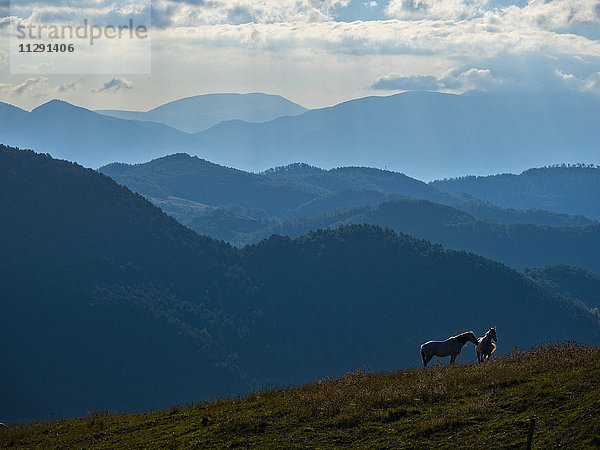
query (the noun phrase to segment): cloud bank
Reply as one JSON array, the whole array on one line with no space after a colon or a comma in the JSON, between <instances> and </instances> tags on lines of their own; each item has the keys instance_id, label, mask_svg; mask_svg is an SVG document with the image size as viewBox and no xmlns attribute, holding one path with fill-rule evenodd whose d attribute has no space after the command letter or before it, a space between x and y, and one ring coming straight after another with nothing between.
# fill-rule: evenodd
<instances>
[{"instance_id":1,"label":"cloud bank","mask_svg":"<svg viewBox=\"0 0 600 450\"><path fill-rule=\"evenodd\" d=\"M502 79L493 77L492 72L488 69L469 68L468 70L462 71L455 69L449 71L441 77L437 77L430 75L418 75L404 76L397 74L391 74L378 78L372 85L372 89L387 90L429 90L433 91L446 90L465 92L473 90L489 90L502 86L506 81Z\"/></svg>"},{"instance_id":2,"label":"cloud bank","mask_svg":"<svg viewBox=\"0 0 600 450\"><path fill-rule=\"evenodd\" d=\"M89 92L102 93L130 92L127 98L149 99L148 93L161 91L160 84L175 78L177 95L194 95L203 90L244 92L262 90L289 96L304 104L304 97L322 98L322 106L372 92L422 89L461 92L480 89L572 89L598 94L598 74L600 70L600 0L228 0L153 0L151 9L154 82L131 75L111 74L112 79L99 88L91 88L93 81L85 82ZM99 23L148 16L148 0L115 1L111 0L20 0L11 11L16 20L34 20L46 23L86 16ZM7 48L0 46L0 70L7 70ZM0 39L8 37L8 18L0 18ZM59 84L69 85L74 79L61 79ZM22 79L10 86L23 84L28 79Z\"/></svg>"}]
</instances>

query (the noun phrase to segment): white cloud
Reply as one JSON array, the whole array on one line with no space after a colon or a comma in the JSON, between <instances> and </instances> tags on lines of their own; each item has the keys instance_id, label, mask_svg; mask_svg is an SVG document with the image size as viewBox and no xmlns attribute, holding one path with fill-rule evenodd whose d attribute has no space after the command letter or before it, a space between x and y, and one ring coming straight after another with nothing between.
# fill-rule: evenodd
<instances>
[{"instance_id":1,"label":"white cloud","mask_svg":"<svg viewBox=\"0 0 600 450\"><path fill-rule=\"evenodd\" d=\"M59 85L52 90L52 93L61 94L69 92L74 91L80 90L82 86L82 80L78 80L78 81L68 83L64 83Z\"/></svg>"},{"instance_id":2,"label":"white cloud","mask_svg":"<svg viewBox=\"0 0 600 450\"><path fill-rule=\"evenodd\" d=\"M487 0L390 0L386 10L392 19L346 22L336 22L333 17L340 8L348 7L351 0L154 0L153 21L159 27L153 31L153 43L159 48L177 49L192 46L198 49L208 46L215 48L249 48L282 53L303 49L319 52L361 55L366 54L427 54L460 57L488 58L500 54L516 54L522 52L600 56L600 40L564 32L571 25L600 23L600 0L531 0L524 7L512 6L492 8ZM136 12L131 8L117 8L112 0L82 0L80 4L65 0L58 0L59 5L37 2L34 17L50 19L53 14L122 14Z\"/></svg>"},{"instance_id":3,"label":"white cloud","mask_svg":"<svg viewBox=\"0 0 600 450\"><path fill-rule=\"evenodd\" d=\"M8 16L4 16L6 17L0 17L0 29L8 26L14 18L15 17Z\"/></svg>"},{"instance_id":4,"label":"white cloud","mask_svg":"<svg viewBox=\"0 0 600 450\"><path fill-rule=\"evenodd\" d=\"M531 0L526 6L520 7L514 5L492 9L488 0L391 0L385 10L391 20L377 20L346 22L335 22L334 12L349 5L349 0L291 0L271 1L239 0L187 1L159 0L154 3L154 22L171 34L184 28L193 35L203 34L216 45L231 45L236 42L250 44L255 48L257 42L266 48L275 41L285 40L289 47L308 46L324 41L329 41L329 48L359 47L361 52L379 52L381 47L393 50L401 48L414 52L428 51L451 52L456 45L471 47L472 52L505 51L512 52L559 45L564 47L581 46L582 35L564 33L571 25L600 23L600 0ZM599 41L590 39L597 45Z\"/></svg>"},{"instance_id":5,"label":"white cloud","mask_svg":"<svg viewBox=\"0 0 600 450\"><path fill-rule=\"evenodd\" d=\"M581 23L588 24L600 24L600 0L530 0L523 8L513 4L499 8L491 8L488 0L391 0L386 10L387 15L394 18L407 19L432 18L439 19L467 19L486 16L488 20L498 23L503 22L515 26L526 27L524 26L546 29L557 29L566 28L572 25Z\"/></svg>"},{"instance_id":6,"label":"white cloud","mask_svg":"<svg viewBox=\"0 0 600 450\"><path fill-rule=\"evenodd\" d=\"M8 54L6 51L2 50L0 50L0 65L5 64L8 60Z\"/></svg>"},{"instance_id":7,"label":"white cloud","mask_svg":"<svg viewBox=\"0 0 600 450\"><path fill-rule=\"evenodd\" d=\"M26 12L22 13L22 19L35 24L45 24L49 23L58 24L81 24L85 20L94 25L115 25L126 24L130 18L137 24L150 24L150 2L140 1L139 5L135 3L131 4L118 6L114 5L108 6L97 4L87 6L78 4L78 5L59 7L55 6L37 7L32 10L30 15Z\"/></svg>"},{"instance_id":8,"label":"white cloud","mask_svg":"<svg viewBox=\"0 0 600 450\"><path fill-rule=\"evenodd\" d=\"M478 16L482 14L489 0L391 0L386 10L387 15L391 17L405 19L431 18L446 19L453 19L470 18Z\"/></svg>"},{"instance_id":9,"label":"white cloud","mask_svg":"<svg viewBox=\"0 0 600 450\"><path fill-rule=\"evenodd\" d=\"M332 19L332 11L336 8L348 6L349 0L289 0L267 1L245 0L221 0L190 2L191 1L157 0L153 3L154 13L158 24L162 26L168 25L173 27L227 24L296 22L307 23L326 21Z\"/></svg>"},{"instance_id":10,"label":"white cloud","mask_svg":"<svg viewBox=\"0 0 600 450\"><path fill-rule=\"evenodd\" d=\"M404 76L397 74L388 74L377 79L372 86L373 89L389 90L438 90L444 87L442 82L437 77L430 75L416 75Z\"/></svg>"},{"instance_id":11,"label":"white cloud","mask_svg":"<svg viewBox=\"0 0 600 450\"><path fill-rule=\"evenodd\" d=\"M33 93L38 94L44 94L47 90L47 85L48 79L43 77L36 77L34 78L29 78L22 82L18 84L14 84L0 83L0 92L12 96L19 96L31 94Z\"/></svg>"},{"instance_id":12,"label":"white cloud","mask_svg":"<svg viewBox=\"0 0 600 450\"><path fill-rule=\"evenodd\" d=\"M562 71L556 70L555 69L555 74L564 81L569 82L572 80L576 79L575 78L573 74L568 74L560 72Z\"/></svg>"},{"instance_id":13,"label":"white cloud","mask_svg":"<svg viewBox=\"0 0 600 450\"><path fill-rule=\"evenodd\" d=\"M446 89L455 89L464 92L474 90L487 90L499 87L504 83L504 80L493 77L491 70L487 69L482 69L472 68L462 72L457 70L453 70L449 72L440 80Z\"/></svg>"},{"instance_id":14,"label":"white cloud","mask_svg":"<svg viewBox=\"0 0 600 450\"><path fill-rule=\"evenodd\" d=\"M600 94L600 72L596 72L591 74L586 77L578 77L573 74L568 73L564 73L556 69L555 75L564 82L567 86L584 92L588 92L596 94Z\"/></svg>"},{"instance_id":15,"label":"white cloud","mask_svg":"<svg viewBox=\"0 0 600 450\"><path fill-rule=\"evenodd\" d=\"M521 8L513 5L499 11L489 12L490 16L496 16L497 19L512 23L521 26L527 26L553 30L567 28L571 25L578 24L600 24L600 0L554 0L550 1L540 0L530 0L527 5Z\"/></svg>"},{"instance_id":16,"label":"white cloud","mask_svg":"<svg viewBox=\"0 0 600 450\"><path fill-rule=\"evenodd\" d=\"M597 93L595 94L600 94L600 72L596 72L583 80L582 90Z\"/></svg>"},{"instance_id":17,"label":"white cloud","mask_svg":"<svg viewBox=\"0 0 600 450\"><path fill-rule=\"evenodd\" d=\"M133 88L133 83L129 80L125 78L121 77L116 77L105 83L102 87L96 90L96 92L116 92L122 89L125 90L129 90Z\"/></svg>"},{"instance_id":18,"label":"white cloud","mask_svg":"<svg viewBox=\"0 0 600 450\"><path fill-rule=\"evenodd\" d=\"M378 78L372 85L372 89L391 90L450 90L458 92L465 92L475 90L486 90L499 87L506 81L502 79L493 77L491 70L485 69L470 68L462 71L454 68L438 78L432 75L417 75L403 76L396 74L392 74Z\"/></svg>"},{"instance_id":19,"label":"white cloud","mask_svg":"<svg viewBox=\"0 0 600 450\"><path fill-rule=\"evenodd\" d=\"M9 96L22 96L33 95L37 97L43 97L58 94L62 94L78 90L82 87L82 80L80 80L73 82L64 83L54 87L49 87L48 78L42 77L33 77L16 84L0 83L0 92Z\"/></svg>"},{"instance_id":20,"label":"white cloud","mask_svg":"<svg viewBox=\"0 0 600 450\"><path fill-rule=\"evenodd\" d=\"M361 55L366 54L434 54L457 57L470 57L487 58L502 54L517 54L523 52L541 52L551 54L563 54L600 56L600 42L580 36L532 28L522 28L500 23L490 30L485 18L468 21L453 21L423 20L411 21L395 20L342 23L338 22L306 23L292 23L220 25L167 29L153 34L153 42L168 49L193 46L198 53L204 47L225 48L259 48L266 51L279 52L292 52L299 49L321 52Z\"/></svg>"}]
</instances>

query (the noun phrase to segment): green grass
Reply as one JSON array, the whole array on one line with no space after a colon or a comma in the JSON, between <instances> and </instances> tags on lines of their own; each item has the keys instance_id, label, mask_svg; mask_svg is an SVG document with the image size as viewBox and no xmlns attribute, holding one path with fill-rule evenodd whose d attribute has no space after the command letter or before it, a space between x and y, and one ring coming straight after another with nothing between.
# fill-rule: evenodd
<instances>
[{"instance_id":1,"label":"green grass","mask_svg":"<svg viewBox=\"0 0 600 450\"><path fill-rule=\"evenodd\" d=\"M573 344L541 347L525 353L516 350L510 355L481 365L437 366L426 370L412 369L383 374L373 374L357 371L335 379L320 380L304 387L252 394L244 398L197 404L184 408L174 407L170 410L132 415L97 412L86 418L22 425L0 429L0 447L85 447L110 448L173 447L188 448L261 447L282 448L377 447L381 448L424 447L525 447L529 418L535 418L534 449L560 445L567 448L600 448L600 347L586 347Z\"/></svg>"}]
</instances>

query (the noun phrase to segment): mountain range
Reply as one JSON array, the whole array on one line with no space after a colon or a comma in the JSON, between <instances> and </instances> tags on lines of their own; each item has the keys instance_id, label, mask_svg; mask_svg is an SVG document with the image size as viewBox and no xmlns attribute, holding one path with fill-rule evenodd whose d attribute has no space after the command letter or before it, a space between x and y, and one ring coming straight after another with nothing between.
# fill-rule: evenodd
<instances>
[{"instance_id":1,"label":"mountain range","mask_svg":"<svg viewBox=\"0 0 600 450\"><path fill-rule=\"evenodd\" d=\"M292 236L299 236L311 230L326 228L333 228L343 225L368 223L388 228L442 245L446 248L469 251L503 263L520 270L530 267L543 266L555 264L570 264L586 268L600 274L600 261L596 256L600 250L600 224L583 227L551 227L526 224L502 224L487 220L478 219L458 209L426 201L396 200L373 206L366 206L338 212L281 223L266 229L258 238L274 233Z\"/></svg>"},{"instance_id":2,"label":"mountain range","mask_svg":"<svg viewBox=\"0 0 600 450\"><path fill-rule=\"evenodd\" d=\"M600 114L600 99L580 94L496 94L483 92L459 95L425 92L408 92L391 96L359 98L330 107L301 112L301 107L276 97L274 105L259 95L239 97L249 104L238 102L240 115L244 120L234 119L235 111L228 110L225 98L221 106L212 108L222 121L202 132L190 134L166 125L145 120L159 120L189 131L201 117L195 118L201 98L186 99L159 107L157 111L138 114L110 112L117 116L144 120L127 120L101 114L56 101L40 106L29 113L5 104L0 105L0 115L4 124L0 141L8 144L31 148L93 167L115 162L138 163L167 154L186 152L220 164L248 171L259 171L300 161L321 167L360 166L387 168L426 180L474 174L484 174L513 171L562 162L577 163L596 163L600 137L595 118ZM269 117L277 117L263 123Z\"/></svg>"},{"instance_id":3,"label":"mountain range","mask_svg":"<svg viewBox=\"0 0 600 450\"><path fill-rule=\"evenodd\" d=\"M460 208L479 218L492 220L503 223L527 223L552 226L587 226L596 222L579 215L570 215L541 210L519 210L502 208L465 193L450 193L400 173L365 167L348 167L326 170L304 164L294 164L273 169L257 174L229 168L185 154L174 154L145 163L133 165L118 163L103 166L99 170L122 184L167 208L178 219L185 220L190 209L200 213L212 210L206 206L227 208L235 212L260 218L292 219L360 206L380 204L386 201L401 198L423 199Z\"/></svg>"},{"instance_id":4,"label":"mountain range","mask_svg":"<svg viewBox=\"0 0 600 450\"><path fill-rule=\"evenodd\" d=\"M0 336L4 349L0 379L3 421L14 422L85 414L89 410L145 410L244 392L266 385L301 384L329 374L340 374L368 363L377 371L419 365L419 343L470 329L481 335L494 323L499 329L499 353L509 353L515 345L526 348L542 341L572 339L591 344L600 337L599 316L581 302L566 297L503 265L473 254L458 252L372 225L355 225L314 232L295 239L276 235L243 249L192 232L143 198L101 173L30 151L0 146L0 277L1 295ZM474 361L472 347L461 355L461 361Z\"/></svg>"},{"instance_id":5,"label":"mountain range","mask_svg":"<svg viewBox=\"0 0 600 450\"><path fill-rule=\"evenodd\" d=\"M366 223L386 227L457 250L466 250L504 263L519 270L530 267L564 264L580 266L599 273L600 231L598 223L581 216L572 216L539 210L521 210L505 209L466 194L450 193L402 174L377 169L353 167L325 170L303 164L296 164L254 174L227 168L184 154L176 154L139 165L112 164L99 169L116 181L145 196L181 222L199 233L241 245L260 241L274 234L297 237L315 230L345 225ZM579 188L577 192L582 203L595 197L593 182L586 190L576 176L580 168L574 166L571 182ZM553 168L539 170L539 192L543 197L543 186L550 185L555 192L560 189L551 181L557 173ZM562 191L570 191L569 182L561 185ZM596 174L600 179L600 170L594 168Z\"/></svg>"},{"instance_id":6,"label":"mountain range","mask_svg":"<svg viewBox=\"0 0 600 450\"><path fill-rule=\"evenodd\" d=\"M162 156L165 151L195 151L198 147L199 140L190 135L162 124L148 122L125 120L103 115L57 100L53 100L28 112L0 102L0 118L2 122L0 142L25 148L34 148L41 152L48 153L57 158L78 162L87 167L96 167L114 161L137 162L145 160L149 155Z\"/></svg>"},{"instance_id":7,"label":"mountain range","mask_svg":"<svg viewBox=\"0 0 600 450\"><path fill-rule=\"evenodd\" d=\"M407 92L386 97L370 97L353 100L332 107L309 111L297 117L285 117L261 124L250 124L238 121L221 123L198 135L209 142L210 151L197 154L214 162L254 171L300 161L321 167L338 167L342 165L389 168L423 180L475 174L506 172L563 162L597 162L600 133L595 120L600 112L600 98L583 94L540 94L476 93L457 95L428 92Z\"/></svg>"},{"instance_id":8,"label":"mountain range","mask_svg":"<svg viewBox=\"0 0 600 450\"><path fill-rule=\"evenodd\" d=\"M568 166L564 165L539 169L531 169L518 174L505 174L481 177L472 176L436 181L430 184L446 191L468 193L506 208L527 209L544 209L569 214L581 214L600 221L600 202L596 193L600 192L600 167L589 165Z\"/></svg>"},{"instance_id":9,"label":"mountain range","mask_svg":"<svg viewBox=\"0 0 600 450\"><path fill-rule=\"evenodd\" d=\"M207 94L176 100L144 112L139 111L101 110L95 111L102 114L124 119L155 122L164 124L188 133L195 133L203 131L223 121L238 120L253 123L266 122L284 116L295 116L304 113L307 109L280 96L257 93L249 94Z\"/></svg>"}]
</instances>

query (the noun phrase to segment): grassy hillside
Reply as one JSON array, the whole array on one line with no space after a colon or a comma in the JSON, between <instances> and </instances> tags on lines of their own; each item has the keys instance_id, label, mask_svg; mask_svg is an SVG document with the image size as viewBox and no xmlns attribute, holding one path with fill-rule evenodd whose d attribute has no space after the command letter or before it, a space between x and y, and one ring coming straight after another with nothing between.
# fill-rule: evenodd
<instances>
[{"instance_id":1,"label":"grassy hillside","mask_svg":"<svg viewBox=\"0 0 600 450\"><path fill-rule=\"evenodd\" d=\"M334 379L320 380L301 388L255 393L243 398L196 404L186 407L173 407L169 410L133 415L112 414L100 411L93 412L86 418L25 425L0 429L0 447L81 447L96 448L139 447L204 448L255 447L283 448L316 446L329 447L413 448L433 446L473 448L523 447L526 441L531 417L535 419L533 447L545 448L557 446L587 448L600 445L600 422L596 420L600 412L600 348L564 344L537 348L524 354L516 349L510 355L483 365L437 366L430 369L411 369L381 374L358 370Z\"/></svg>"}]
</instances>

